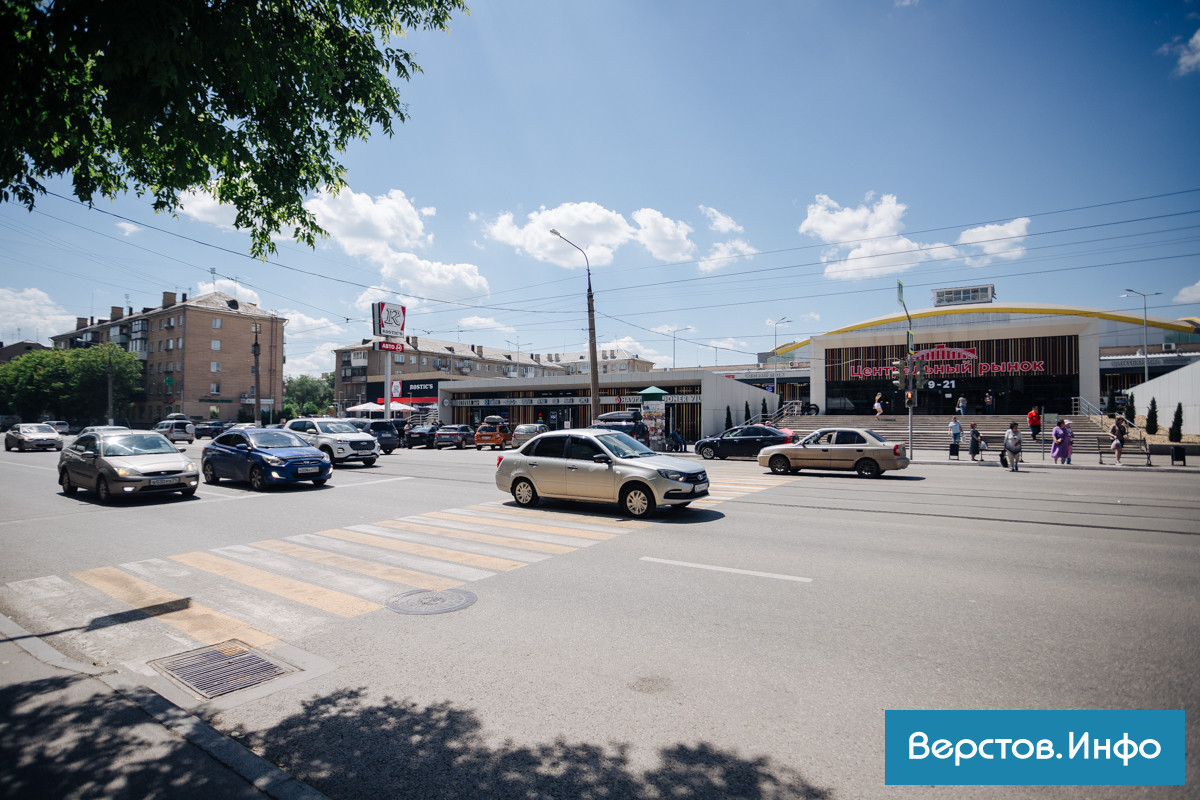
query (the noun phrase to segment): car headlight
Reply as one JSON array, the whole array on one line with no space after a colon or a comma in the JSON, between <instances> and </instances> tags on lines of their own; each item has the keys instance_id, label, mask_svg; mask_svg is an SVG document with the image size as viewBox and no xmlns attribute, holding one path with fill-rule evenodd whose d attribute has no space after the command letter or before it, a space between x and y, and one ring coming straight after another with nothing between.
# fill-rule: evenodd
<instances>
[{"instance_id":1,"label":"car headlight","mask_svg":"<svg viewBox=\"0 0 1200 800\"><path fill-rule=\"evenodd\" d=\"M184 471L186 473L197 473L197 468L196 464L192 462L188 462L185 466Z\"/></svg>"},{"instance_id":2,"label":"car headlight","mask_svg":"<svg viewBox=\"0 0 1200 800\"><path fill-rule=\"evenodd\" d=\"M134 477L140 477L143 475L140 471L133 468L125 467L118 467L115 471L117 476L125 478Z\"/></svg>"},{"instance_id":3,"label":"car headlight","mask_svg":"<svg viewBox=\"0 0 1200 800\"><path fill-rule=\"evenodd\" d=\"M268 465L276 467L284 465L286 462L282 459L276 456L269 454L264 454L262 457L263 461Z\"/></svg>"},{"instance_id":4,"label":"car headlight","mask_svg":"<svg viewBox=\"0 0 1200 800\"><path fill-rule=\"evenodd\" d=\"M681 482L686 482L687 474L678 470L668 469L660 469L656 472L665 479Z\"/></svg>"},{"instance_id":5,"label":"car headlight","mask_svg":"<svg viewBox=\"0 0 1200 800\"><path fill-rule=\"evenodd\" d=\"M321 450L321 461L325 463L330 463L330 458L327 452Z\"/></svg>"}]
</instances>

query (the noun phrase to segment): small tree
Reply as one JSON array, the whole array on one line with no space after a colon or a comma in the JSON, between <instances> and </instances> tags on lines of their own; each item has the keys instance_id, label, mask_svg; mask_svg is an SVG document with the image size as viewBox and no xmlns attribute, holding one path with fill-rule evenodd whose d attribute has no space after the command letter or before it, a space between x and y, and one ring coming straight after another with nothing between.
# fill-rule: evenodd
<instances>
[{"instance_id":1,"label":"small tree","mask_svg":"<svg viewBox=\"0 0 1200 800\"><path fill-rule=\"evenodd\" d=\"M726 410L725 422L724 429L727 430L733 428L733 420L730 406L727 405Z\"/></svg>"},{"instance_id":2,"label":"small tree","mask_svg":"<svg viewBox=\"0 0 1200 800\"><path fill-rule=\"evenodd\" d=\"M762 398L761 411L761 415L764 421L768 418L769 414L766 398Z\"/></svg>"},{"instance_id":3,"label":"small tree","mask_svg":"<svg viewBox=\"0 0 1200 800\"><path fill-rule=\"evenodd\" d=\"M1146 434L1154 435L1158 433L1159 426L1158 423L1158 412L1156 398L1152 397L1148 409L1147 417L1145 427Z\"/></svg>"},{"instance_id":4,"label":"small tree","mask_svg":"<svg viewBox=\"0 0 1200 800\"><path fill-rule=\"evenodd\" d=\"M1106 414L1111 415L1116 414L1117 410L1115 394L1115 390L1111 389L1108 394L1105 412Z\"/></svg>"},{"instance_id":5,"label":"small tree","mask_svg":"<svg viewBox=\"0 0 1200 800\"><path fill-rule=\"evenodd\" d=\"M748 400L746 402L745 400L744 417L745 417L744 422L747 424L749 424L751 420L751 415Z\"/></svg>"},{"instance_id":6,"label":"small tree","mask_svg":"<svg viewBox=\"0 0 1200 800\"><path fill-rule=\"evenodd\" d=\"M1182 432L1183 418L1182 403L1178 403L1174 415L1171 425L1168 431L1168 441L1178 443L1182 441Z\"/></svg>"},{"instance_id":7,"label":"small tree","mask_svg":"<svg viewBox=\"0 0 1200 800\"><path fill-rule=\"evenodd\" d=\"M1129 422L1136 424L1136 420L1135 397L1133 393L1129 393L1124 411L1124 415Z\"/></svg>"}]
</instances>

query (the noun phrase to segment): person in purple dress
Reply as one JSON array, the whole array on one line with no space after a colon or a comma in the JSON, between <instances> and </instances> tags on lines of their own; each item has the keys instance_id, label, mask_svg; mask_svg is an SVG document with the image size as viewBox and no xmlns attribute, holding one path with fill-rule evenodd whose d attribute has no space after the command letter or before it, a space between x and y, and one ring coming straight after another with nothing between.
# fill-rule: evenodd
<instances>
[{"instance_id":1,"label":"person in purple dress","mask_svg":"<svg viewBox=\"0 0 1200 800\"><path fill-rule=\"evenodd\" d=\"M1068 420L1060 420L1052 432L1052 445L1050 453L1055 464L1067 464L1070 431Z\"/></svg>"}]
</instances>

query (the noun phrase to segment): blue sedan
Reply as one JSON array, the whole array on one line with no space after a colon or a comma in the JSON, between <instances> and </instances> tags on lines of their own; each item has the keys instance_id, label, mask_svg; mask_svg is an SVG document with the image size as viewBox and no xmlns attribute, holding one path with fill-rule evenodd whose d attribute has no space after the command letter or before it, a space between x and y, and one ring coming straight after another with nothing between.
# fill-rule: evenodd
<instances>
[{"instance_id":1,"label":"blue sedan","mask_svg":"<svg viewBox=\"0 0 1200 800\"><path fill-rule=\"evenodd\" d=\"M332 473L332 463L327 455L291 431L280 429L247 428L232 430L220 435L202 450L202 473L206 483L216 484L223 478L239 481L248 481L254 490L264 491L275 484L311 481L317 486L325 485Z\"/></svg>"}]
</instances>

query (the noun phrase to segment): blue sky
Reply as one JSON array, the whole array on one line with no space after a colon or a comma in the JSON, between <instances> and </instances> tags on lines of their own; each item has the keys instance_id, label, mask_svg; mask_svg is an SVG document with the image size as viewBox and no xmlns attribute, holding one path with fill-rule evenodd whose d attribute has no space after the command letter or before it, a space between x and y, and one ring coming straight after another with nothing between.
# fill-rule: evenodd
<instances>
[{"instance_id":1,"label":"blue sky","mask_svg":"<svg viewBox=\"0 0 1200 800\"><path fill-rule=\"evenodd\" d=\"M743 364L778 341L798 339L894 311L896 279L904 280L909 309L928 307L934 288L991 283L1002 302L1047 302L1141 311L1141 300L1119 298L1126 287L1149 293L1152 316L1200 316L1200 2L976 2L972 0L810 0L757 2L479 2L445 34L419 32L403 40L424 70L402 89L411 118L393 136L356 144L344 155L351 187L336 197L313 196L310 206L331 235L313 251L286 240L266 263L249 258L247 236L230 228L231 213L198 196L173 220L134 195L88 208L48 195L32 214L9 202L0 206L0 341L40 338L72 328L76 316L106 317L112 305L157 306L163 290L199 293L216 286L288 317L288 374L332 370L332 349L370 335L370 300L404 301L412 333L530 352L560 352L586 349L584 256L548 232L553 227L588 253L596 299L598 338L670 366Z\"/></svg>"}]
</instances>

